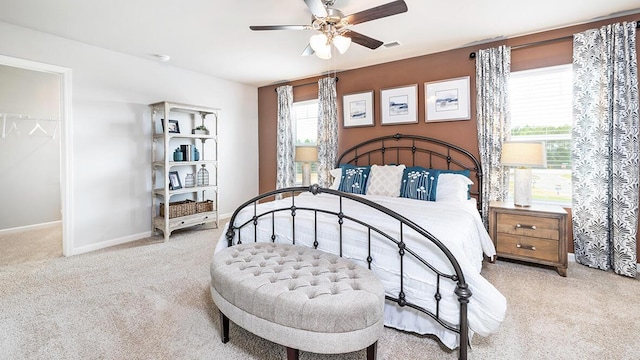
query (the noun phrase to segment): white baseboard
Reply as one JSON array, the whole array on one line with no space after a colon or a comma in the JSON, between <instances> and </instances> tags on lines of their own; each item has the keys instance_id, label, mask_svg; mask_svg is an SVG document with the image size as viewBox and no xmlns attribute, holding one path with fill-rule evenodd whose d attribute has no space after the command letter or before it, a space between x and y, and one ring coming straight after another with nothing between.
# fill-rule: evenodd
<instances>
[{"instance_id":1,"label":"white baseboard","mask_svg":"<svg viewBox=\"0 0 640 360\"><path fill-rule=\"evenodd\" d=\"M116 239L110 240L75 248L71 251L73 253L68 255L77 255L106 248L130 242L150 237L152 236L152 231L148 231L142 233L131 235Z\"/></svg>"},{"instance_id":2,"label":"white baseboard","mask_svg":"<svg viewBox=\"0 0 640 360\"><path fill-rule=\"evenodd\" d=\"M60 224L63 222L60 220L58 221L48 222L46 223L36 224L18 227L0 230L0 235L8 234L26 231L39 229L62 225Z\"/></svg>"}]
</instances>

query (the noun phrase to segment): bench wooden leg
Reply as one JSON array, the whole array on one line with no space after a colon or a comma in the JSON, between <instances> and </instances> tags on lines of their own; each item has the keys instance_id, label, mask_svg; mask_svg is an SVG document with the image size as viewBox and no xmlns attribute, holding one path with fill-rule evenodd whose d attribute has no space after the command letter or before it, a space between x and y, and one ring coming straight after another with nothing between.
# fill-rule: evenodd
<instances>
[{"instance_id":1,"label":"bench wooden leg","mask_svg":"<svg viewBox=\"0 0 640 360\"><path fill-rule=\"evenodd\" d=\"M221 338L223 343L227 343L229 340L229 319L220 311L219 310L220 318L220 326Z\"/></svg>"},{"instance_id":2,"label":"bench wooden leg","mask_svg":"<svg viewBox=\"0 0 640 360\"><path fill-rule=\"evenodd\" d=\"M376 341L367 348L367 360L376 360L377 356L377 341Z\"/></svg>"},{"instance_id":3,"label":"bench wooden leg","mask_svg":"<svg viewBox=\"0 0 640 360\"><path fill-rule=\"evenodd\" d=\"M299 358L299 350L288 347L287 348L287 360L298 360Z\"/></svg>"}]
</instances>

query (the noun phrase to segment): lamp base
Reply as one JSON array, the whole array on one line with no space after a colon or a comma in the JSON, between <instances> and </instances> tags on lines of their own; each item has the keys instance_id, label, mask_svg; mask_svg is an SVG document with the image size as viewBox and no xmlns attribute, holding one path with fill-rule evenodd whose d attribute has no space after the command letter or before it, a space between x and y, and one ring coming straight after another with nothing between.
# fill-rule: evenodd
<instances>
[{"instance_id":1,"label":"lamp base","mask_svg":"<svg viewBox=\"0 0 640 360\"><path fill-rule=\"evenodd\" d=\"M515 168L514 191L514 206L527 207L531 206L532 188L532 173L530 168Z\"/></svg>"},{"instance_id":2,"label":"lamp base","mask_svg":"<svg viewBox=\"0 0 640 360\"><path fill-rule=\"evenodd\" d=\"M310 186L311 172L311 166L308 162L304 162L302 166L302 186Z\"/></svg>"}]
</instances>

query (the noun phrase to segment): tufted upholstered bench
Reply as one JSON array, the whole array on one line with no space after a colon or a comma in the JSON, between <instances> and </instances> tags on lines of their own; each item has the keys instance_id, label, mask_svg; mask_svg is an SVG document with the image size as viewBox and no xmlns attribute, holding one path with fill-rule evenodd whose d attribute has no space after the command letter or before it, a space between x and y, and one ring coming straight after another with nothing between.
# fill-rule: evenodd
<instances>
[{"instance_id":1,"label":"tufted upholstered bench","mask_svg":"<svg viewBox=\"0 0 640 360\"><path fill-rule=\"evenodd\" d=\"M371 271L338 256L303 246L267 243L248 243L230 247L216 253L211 264L211 295L220 312L222 342L226 343L229 339L229 320L258 336L287 347L288 359L298 359L299 350L316 353L329 354L345 353L367 348L367 359L376 359L377 341L383 330L384 289L381 283Z\"/></svg>"}]
</instances>

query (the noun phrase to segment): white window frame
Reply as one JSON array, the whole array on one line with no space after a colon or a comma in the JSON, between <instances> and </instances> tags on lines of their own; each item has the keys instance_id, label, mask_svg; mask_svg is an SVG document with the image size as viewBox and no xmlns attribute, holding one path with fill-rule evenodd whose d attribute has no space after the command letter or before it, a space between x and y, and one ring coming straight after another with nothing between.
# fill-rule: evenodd
<instances>
[{"instance_id":1,"label":"white window frame","mask_svg":"<svg viewBox=\"0 0 640 360\"><path fill-rule=\"evenodd\" d=\"M569 161L568 168L563 168L564 164L554 168L555 162L548 157L555 152L551 151L549 141L569 140L569 157L571 156L570 151L571 132L567 133L557 134L521 135L510 135L510 141L545 141L547 145L547 159L548 165L547 169L532 169L534 181L533 201L537 203L545 203L561 205L565 207L571 207L571 166ZM546 112L538 103L532 102L527 111L537 118L550 118L557 115L564 119L569 119L568 124L572 125L572 83L571 78L562 78L563 84L558 88L563 90L553 96L564 100L558 103L548 102L550 111ZM547 74L553 72L561 72L565 75L571 74L571 64L560 65L521 71L511 73L511 79L517 81L520 76L540 74ZM516 98L514 94L516 87L510 82L511 120L510 128L525 125L531 125L535 120L531 118L519 124L514 121L518 115L518 110L514 105ZM533 90L543 90L542 86L529 88L532 92L528 94L528 98L533 99L537 98ZM536 193L547 191L548 197L544 198L536 197ZM537 191L535 182L538 178L542 188ZM559 123L550 122L545 123L541 125L555 126ZM510 172L511 182L513 185L513 171ZM513 195L510 190L509 196L510 200ZM549 180L552 175L554 180ZM521 113L525 112L523 107Z\"/></svg>"},{"instance_id":2,"label":"white window frame","mask_svg":"<svg viewBox=\"0 0 640 360\"><path fill-rule=\"evenodd\" d=\"M317 126L318 114L316 110L316 137L314 142L307 143L298 141L298 136L297 132L298 128L298 122L296 109L297 107L306 106L312 104L316 104L316 109L319 103L318 99L314 99L310 100L302 101L298 102L294 102L291 110L292 116L292 121L294 137L294 146L317 146ZM302 163L295 163L296 175L296 185L302 185ZM317 163L311 165L311 182L312 184L317 182Z\"/></svg>"}]
</instances>

